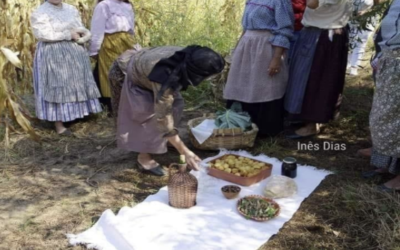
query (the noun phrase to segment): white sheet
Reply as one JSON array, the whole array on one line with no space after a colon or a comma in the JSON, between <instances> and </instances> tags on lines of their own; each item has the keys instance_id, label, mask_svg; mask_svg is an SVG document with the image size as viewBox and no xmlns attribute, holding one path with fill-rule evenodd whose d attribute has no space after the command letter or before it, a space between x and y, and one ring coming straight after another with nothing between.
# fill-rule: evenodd
<instances>
[{"instance_id":1,"label":"white sheet","mask_svg":"<svg viewBox=\"0 0 400 250\"><path fill-rule=\"evenodd\" d=\"M281 213L277 218L266 222L258 222L247 220L236 211L236 205L237 199L231 200L226 200L220 191L221 187L229 183L207 175L205 170L194 173L199 181L199 187L197 199L197 206L189 209L183 210L173 208L168 205L168 196L167 187L162 188L158 193L150 196L141 203L132 208L127 206L120 210L116 217L111 210L106 210L96 224L85 232L75 235L67 235L71 244L75 245L81 243L86 244L88 248L95 248L101 250L216 250L255 250L268 241L271 236L277 233L284 223L290 220L305 198L309 196L325 177L331 173L308 166L298 166L298 175L295 180L298 186L298 192L294 197L276 200L281 207ZM250 187L243 187L239 197L252 194L261 194L265 184L266 180ZM273 175L280 175L281 164L279 160L260 155L252 158L273 164ZM235 154L249 157L249 153L241 151ZM224 150L217 157L230 152ZM203 162L208 162L216 157L212 157Z\"/></svg>"}]
</instances>

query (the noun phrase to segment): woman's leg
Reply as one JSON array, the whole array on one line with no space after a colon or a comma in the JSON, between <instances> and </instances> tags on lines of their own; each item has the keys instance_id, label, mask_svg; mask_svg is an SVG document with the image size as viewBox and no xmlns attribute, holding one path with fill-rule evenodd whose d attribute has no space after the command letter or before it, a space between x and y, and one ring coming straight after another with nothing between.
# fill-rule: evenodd
<instances>
[{"instance_id":1,"label":"woman's leg","mask_svg":"<svg viewBox=\"0 0 400 250\"><path fill-rule=\"evenodd\" d=\"M364 148L366 149L361 149L357 151L357 153L359 156L366 157L371 157L372 153L372 148Z\"/></svg>"},{"instance_id":2,"label":"woman's leg","mask_svg":"<svg viewBox=\"0 0 400 250\"><path fill-rule=\"evenodd\" d=\"M63 122L59 121L57 121L56 123L55 121L55 125L56 131L59 135L60 134L64 133L67 129L64 125Z\"/></svg>"},{"instance_id":3,"label":"woman's leg","mask_svg":"<svg viewBox=\"0 0 400 250\"><path fill-rule=\"evenodd\" d=\"M400 190L400 175L397 175L396 177L385 183L383 185L388 188L394 190Z\"/></svg>"},{"instance_id":4,"label":"woman's leg","mask_svg":"<svg viewBox=\"0 0 400 250\"><path fill-rule=\"evenodd\" d=\"M154 160L150 154L146 153L139 153L137 160L140 165L145 169L148 170L153 169L159 166L159 164Z\"/></svg>"},{"instance_id":5,"label":"woman's leg","mask_svg":"<svg viewBox=\"0 0 400 250\"><path fill-rule=\"evenodd\" d=\"M308 136L318 134L320 132L320 128L319 124L315 123L306 123L305 126L304 126L299 129L295 131L296 134L302 136Z\"/></svg>"}]
</instances>

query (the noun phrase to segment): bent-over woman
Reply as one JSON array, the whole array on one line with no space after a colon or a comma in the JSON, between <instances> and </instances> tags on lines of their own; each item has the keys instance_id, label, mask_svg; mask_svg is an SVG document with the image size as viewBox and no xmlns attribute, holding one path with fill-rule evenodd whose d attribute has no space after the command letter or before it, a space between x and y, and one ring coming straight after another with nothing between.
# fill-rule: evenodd
<instances>
[{"instance_id":1,"label":"bent-over woman","mask_svg":"<svg viewBox=\"0 0 400 250\"><path fill-rule=\"evenodd\" d=\"M90 56L98 60L97 68L94 73L97 80L98 80L102 96L101 101L112 112L110 103L111 93L110 85L108 81L108 74L111 66L115 59L125 51L132 48L134 44L134 13L131 3L127 0L100 0L96 6L93 15L91 23L91 29L92 37L89 50L90 50Z\"/></svg>"},{"instance_id":2,"label":"bent-over woman","mask_svg":"<svg viewBox=\"0 0 400 250\"><path fill-rule=\"evenodd\" d=\"M58 134L70 134L71 132L65 128L64 123L89 115L89 113L96 113L101 112L101 107L98 100L100 93L93 78L88 52L77 42L85 33L86 37L90 32L84 28L78 10L74 7L59 0L48 0L35 10L31 16L31 24L34 36L39 40L36 50L34 61L34 76L33 83L34 83L36 114L39 119L54 122Z\"/></svg>"},{"instance_id":3,"label":"bent-over woman","mask_svg":"<svg viewBox=\"0 0 400 250\"><path fill-rule=\"evenodd\" d=\"M290 40L293 34L294 24L294 17L291 0L247 0L242 21L243 33L233 53L232 62L227 81L223 95L227 102L228 108L235 102L241 103L243 110L249 113L253 122L259 127L259 136L275 136L283 130L284 111L283 106L283 97L285 93L288 78L287 51L290 47Z\"/></svg>"},{"instance_id":4,"label":"bent-over woman","mask_svg":"<svg viewBox=\"0 0 400 250\"><path fill-rule=\"evenodd\" d=\"M192 168L197 170L200 159L191 151L187 148L178 135L178 131L175 126L179 123L183 110L184 103L179 91L185 90L189 86L197 86L205 79L222 71L225 63L221 56L207 47L191 46L185 48L172 46L149 48L138 50L129 50L122 54L113 64L110 71L110 80L113 91L113 109L118 109L117 124L117 132L118 148L139 153L137 161L139 168L143 170L159 176L165 175L165 171L156 161L152 159L151 154L162 154L167 152L167 142L171 143L181 154L186 156L187 162Z\"/></svg>"}]
</instances>

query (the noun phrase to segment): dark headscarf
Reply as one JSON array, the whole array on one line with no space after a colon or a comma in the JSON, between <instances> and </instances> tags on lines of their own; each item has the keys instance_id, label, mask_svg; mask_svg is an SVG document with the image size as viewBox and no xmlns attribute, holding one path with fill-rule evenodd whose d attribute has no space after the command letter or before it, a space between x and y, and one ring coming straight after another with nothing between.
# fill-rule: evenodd
<instances>
[{"instance_id":1,"label":"dark headscarf","mask_svg":"<svg viewBox=\"0 0 400 250\"><path fill-rule=\"evenodd\" d=\"M175 52L175 54L168 58L160 60L153 68L148 77L150 81L160 83L162 86L158 95L159 99L169 87L174 90L186 90L189 85L196 86L200 84L204 80L209 77L222 71L224 67L225 62L221 55L220 55L208 47L204 47L193 45L179 51Z\"/></svg>"}]
</instances>

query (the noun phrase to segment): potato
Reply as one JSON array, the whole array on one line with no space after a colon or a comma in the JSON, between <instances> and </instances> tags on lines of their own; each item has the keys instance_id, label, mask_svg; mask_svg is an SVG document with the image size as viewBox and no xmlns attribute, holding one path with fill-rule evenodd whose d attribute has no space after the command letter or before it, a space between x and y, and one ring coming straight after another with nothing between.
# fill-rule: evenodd
<instances>
[{"instance_id":1,"label":"potato","mask_svg":"<svg viewBox=\"0 0 400 250\"><path fill-rule=\"evenodd\" d=\"M235 173L235 175L241 177L241 174L239 173Z\"/></svg>"},{"instance_id":2,"label":"potato","mask_svg":"<svg viewBox=\"0 0 400 250\"><path fill-rule=\"evenodd\" d=\"M233 171L229 168L228 168L224 170L225 172L230 173Z\"/></svg>"}]
</instances>

